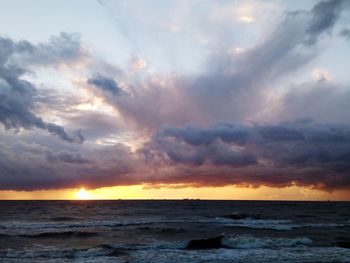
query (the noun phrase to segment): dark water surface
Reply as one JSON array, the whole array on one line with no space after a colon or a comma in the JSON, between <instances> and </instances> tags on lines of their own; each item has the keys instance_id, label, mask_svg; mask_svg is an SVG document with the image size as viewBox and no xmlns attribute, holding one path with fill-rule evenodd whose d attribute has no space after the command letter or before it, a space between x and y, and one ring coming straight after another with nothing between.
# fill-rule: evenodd
<instances>
[{"instance_id":1,"label":"dark water surface","mask_svg":"<svg viewBox=\"0 0 350 263\"><path fill-rule=\"evenodd\" d=\"M197 200L177 201L119 201L0 201L0 262L179 262L350 262L350 202L278 202L256 201L201 201Z\"/></svg>"}]
</instances>

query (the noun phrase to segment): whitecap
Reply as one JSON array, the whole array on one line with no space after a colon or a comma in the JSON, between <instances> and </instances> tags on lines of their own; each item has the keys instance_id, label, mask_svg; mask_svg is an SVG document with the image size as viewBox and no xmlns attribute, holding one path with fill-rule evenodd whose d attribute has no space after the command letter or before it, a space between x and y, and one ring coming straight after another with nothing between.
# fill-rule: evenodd
<instances>
[{"instance_id":1,"label":"whitecap","mask_svg":"<svg viewBox=\"0 0 350 263\"><path fill-rule=\"evenodd\" d=\"M312 244L312 240L306 237L290 238L261 238L250 236L226 236L222 238L221 243L225 246L231 248L251 249L264 248L277 248L292 247L303 246Z\"/></svg>"}]
</instances>

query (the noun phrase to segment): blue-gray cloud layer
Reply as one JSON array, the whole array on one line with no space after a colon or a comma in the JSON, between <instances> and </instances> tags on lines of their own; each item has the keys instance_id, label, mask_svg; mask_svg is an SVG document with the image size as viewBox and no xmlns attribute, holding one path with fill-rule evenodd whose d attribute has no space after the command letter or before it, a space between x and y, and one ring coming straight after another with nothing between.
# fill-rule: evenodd
<instances>
[{"instance_id":1,"label":"blue-gray cloud layer","mask_svg":"<svg viewBox=\"0 0 350 263\"><path fill-rule=\"evenodd\" d=\"M350 177L348 172L350 168L350 125L317 124L306 120L290 123L286 123L246 126L223 123L205 128L189 126L180 128L168 127L161 130L137 152L132 152L130 148L123 145L86 147L82 153L79 145L73 145L70 149L54 150L35 143L7 145L2 143L1 152L0 171L1 189L27 190L85 186L94 188L109 185L126 185L138 183L160 184L169 183L188 184L200 186L218 186L234 184L242 184L254 186L265 185L279 187L294 185L305 186L325 190L346 189L350 188Z\"/></svg>"},{"instance_id":2,"label":"blue-gray cloud layer","mask_svg":"<svg viewBox=\"0 0 350 263\"><path fill-rule=\"evenodd\" d=\"M80 43L76 39L69 35L61 33L60 37L52 38L49 43L36 46L26 41L15 42L7 38L0 38L0 121L6 129L13 130L37 128L45 130L52 134L57 136L63 140L70 142L82 142L84 139L80 132L73 136L67 134L63 127L52 123L46 122L34 113L36 89L34 85L28 81L22 79L23 75L30 70L25 66L29 64L39 65L54 64L62 62L74 60L79 55L80 49Z\"/></svg>"},{"instance_id":3,"label":"blue-gray cloud layer","mask_svg":"<svg viewBox=\"0 0 350 263\"><path fill-rule=\"evenodd\" d=\"M169 127L162 130L155 136L146 153L155 156L162 154L174 164L188 164L194 167L206 167L213 174L210 181L208 177L194 176L199 183L206 184L206 180L212 184L241 183L275 185L289 185L293 184L311 186L326 189L346 188L350 186L349 166L350 156L350 125L342 125L316 124L307 120L290 123L283 123L272 125L256 125L246 126L223 123L212 127L202 128L188 126L181 128ZM219 167L228 169L226 173L220 174ZM229 169L237 167L240 169Z\"/></svg>"}]
</instances>

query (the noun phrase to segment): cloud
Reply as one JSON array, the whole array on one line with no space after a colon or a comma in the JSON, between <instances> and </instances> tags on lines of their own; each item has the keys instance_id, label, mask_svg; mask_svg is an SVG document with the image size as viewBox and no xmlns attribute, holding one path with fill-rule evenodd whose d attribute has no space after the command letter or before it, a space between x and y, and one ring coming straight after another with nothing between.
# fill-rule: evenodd
<instances>
[{"instance_id":1,"label":"cloud","mask_svg":"<svg viewBox=\"0 0 350 263\"><path fill-rule=\"evenodd\" d=\"M88 80L88 84L94 85L94 86L115 96L120 96L124 94L126 93L118 86L118 85L115 80L112 79L107 77L101 76L100 74L96 74L98 75L92 77L89 79Z\"/></svg>"},{"instance_id":2,"label":"cloud","mask_svg":"<svg viewBox=\"0 0 350 263\"><path fill-rule=\"evenodd\" d=\"M35 143L31 143L21 142L16 144L13 148L13 152L16 153L22 153L25 155L28 153L37 156L41 155L44 156L47 161L52 163L59 162L75 164L83 164L92 163L92 161L85 157L82 157L81 154L67 149L59 151L55 151L50 149L47 147L40 144Z\"/></svg>"},{"instance_id":3,"label":"cloud","mask_svg":"<svg viewBox=\"0 0 350 263\"><path fill-rule=\"evenodd\" d=\"M136 56L132 56L129 63L131 64L131 70L135 72L143 69L147 66L147 62L142 58Z\"/></svg>"},{"instance_id":4,"label":"cloud","mask_svg":"<svg viewBox=\"0 0 350 263\"><path fill-rule=\"evenodd\" d=\"M188 144L196 146L199 145L208 145L219 139L222 141L229 143L233 143L239 145L245 144L249 134L244 126L235 125L231 125L226 123L227 124L221 124L211 128L207 129L201 129L195 128L191 126L187 126L183 128L166 128L162 130L158 133L158 136L163 137L173 137L178 139L180 138L184 140Z\"/></svg>"},{"instance_id":5,"label":"cloud","mask_svg":"<svg viewBox=\"0 0 350 263\"><path fill-rule=\"evenodd\" d=\"M290 120L308 118L310 118L318 122L322 122L327 123L331 122L338 123L350 123L350 117L348 113L350 109L348 101L350 100L350 92L346 86L322 79L322 81L308 82L293 86L290 90L289 89L280 101L280 108L274 113L277 119Z\"/></svg>"},{"instance_id":6,"label":"cloud","mask_svg":"<svg viewBox=\"0 0 350 263\"><path fill-rule=\"evenodd\" d=\"M312 76L316 81L321 83L326 81L330 81L332 78L332 77L329 71L325 69L317 68L312 71Z\"/></svg>"},{"instance_id":7,"label":"cloud","mask_svg":"<svg viewBox=\"0 0 350 263\"><path fill-rule=\"evenodd\" d=\"M324 32L329 30L333 27L340 16L341 10L342 12L345 6L349 7L349 3L344 0L329 0L325 1L321 1L314 6L311 11L312 18L306 30L309 35L308 43L314 43L317 38Z\"/></svg>"},{"instance_id":8,"label":"cloud","mask_svg":"<svg viewBox=\"0 0 350 263\"><path fill-rule=\"evenodd\" d=\"M321 124L304 120L286 123L242 125L223 123L208 127L167 127L158 132L138 150L134 151L121 143L113 146L97 145L71 145L71 149L57 150L58 146L41 145L29 143L23 145L2 143L0 153L0 177L2 190L29 190L67 188L84 186L92 188L114 185L146 184L150 185L167 184L176 184L196 186L222 186L235 184L256 187L263 185L277 187L296 185L328 191L339 189L348 189L350 185L349 169L350 157L350 125Z\"/></svg>"},{"instance_id":9,"label":"cloud","mask_svg":"<svg viewBox=\"0 0 350 263\"><path fill-rule=\"evenodd\" d=\"M281 187L293 185L293 184L325 190L344 189L350 187L350 178L348 174L349 166L350 125L318 124L308 121L299 122L244 126L225 123L206 128L193 127L175 128L165 128L154 137L153 142L147 145L148 149L143 151L147 155L160 157L171 161L170 166L176 167L176 173L160 183L188 183L211 186L216 185L242 184L255 186L264 185Z\"/></svg>"},{"instance_id":10,"label":"cloud","mask_svg":"<svg viewBox=\"0 0 350 263\"><path fill-rule=\"evenodd\" d=\"M12 56L20 63L33 66L33 65L37 65L41 66L59 64L63 63L68 64L73 63L87 56L88 55L82 45L80 41L80 35L75 33L69 33L63 32L58 36L52 36L47 43L39 43L35 45L25 40L23 40L13 43L13 52Z\"/></svg>"},{"instance_id":11,"label":"cloud","mask_svg":"<svg viewBox=\"0 0 350 263\"><path fill-rule=\"evenodd\" d=\"M73 129L80 129L84 131L84 135L85 139L90 140L96 140L102 138L107 138L111 136L119 134L126 131L126 129L118 118L114 115L109 115L105 113L98 112L94 111L87 110L80 112L76 113L71 116L65 116L66 125Z\"/></svg>"},{"instance_id":12,"label":"cloud","mask_svg":"<svg viewBox=\"0 0 350 263\"><path fill-rule=\"evenodd\" d=\"M340 34L340 35L344 37L345 39L350 40L350 29L343 29Z\"/></svg>"},{"instance_id":13,"label":"cloud","mask_svg":"<svg viewBox=\"0 0 350 263\"><path fill-rule=\"evenodd\" d=\"M249 16L240 16L238 17L239 21L241 21L246 23L250 23L255 22L255 19L253 17Z\"/></svg>"},{"instance_id":14,"label":"cloud","mask_svg":"<svg viewBox=\"0 0 350 263\"><path fill-rule=\"evenodd\" d=\"M14 139L5 131L0 135L7 135L0 148L0 189L29 190L63 188L84 186L94 188L116 185L146 184L150 185L171 184L198 186L219 186L236 184L257 187L263 185L278 187L297 185L329 191L336 189L349 189L350 137L349 101L350 97L348 90L328 77L326 71L315 72L317 81L285 86L281 80L288 78L293 84L297 81L294 74L309 64L320 52L318 43L334 28L348 2L336 1L321 1L309 11L286 12L276 26L255 45L230 52L231 45L225 49L225 43L211 53L201 73L149 75L145 70L139 75L131 74L100 60L91 59L77 85L92 97L98 96L97 110L77 110L79 102L74 99L63 101L51 94L38 98L36 86L24 78L33 67L73 63L86 55L77 35L63 34L44 43L34 44L24 41L15 42L7 38L0 38L0 121L7 130L41 129L35 138L25 132ZM58 112L61 107L66 115L62 119L65 127L77 129L81 126L92 139L83 144L68 144L63 141L82 142L84 139L80 132L68 134L62 126L44 120L37 114L44 111L48 104ZM130 147L135 141L112 140L107 144L102 141L122 137L127 133L133 134L145 143L140 148ZM265 110L274 109L272 123L264 122ZM276 94L276 105L271 105L268 94ZM30 146L19 146L15 143L18 138ZM63 139L47 138L42 131ZM99 107L108 105L108 116ZM254 115L264 116L258 122L254 121Z\"/></svg>"},{"instance_id":15,"label":"cloud","mask_svg":"<svg viewBox=\"0 0 350 263\"><path fill-rule=\"evenodd\" d=\"M76 145L73 149L57 150L58 145L53 146L29 143L22 145L4 143L0 150L0 179L1 183L0 188L2 190L8 189L19 190L55 189L86 186L95 188L105 186L112 184L119 185L132 184L139 181L134 173L142 163L131 153L129 148L123 145L119 144L112 146L98 146L90 147L86 145L82 153L82 145Z\"/></svg>"},{"instance_id":16,"label":"cloud","mask_svg":"<svg viewBox=\"0 0 350 263\"><path fill-rule=\"evenodd\" d=\"M62 151L56 154L52 153L51 151L47 151L46 154L46 159L51 162L55 162L59 161L68 163L81 164L91 163L92 161L86 158L83 158L80 154L76 154L68 151Z\"/></svg>"},{"instance_id":17,"label":"cloud","mask_svg":"<svg viewBox=\"0 0 350 263\"><path fill-rule=\"evenodd\" d=\"M103 86L100 82L98 87L106 92L96 94L102 97L121 114L125 121L137 125L137 130L141 128L153 132L166 125L185 125L190 123L196 125L210 125L219 121L238 122L250 120L271 106L268 97L270 87L277 84L280 80L289 76L309 64L318 54L317 44L321 36L331 31L346 5L345 1L325 1L317 4L309 11L287 12L271 32L258 44L238 54L227 54L227 50L215 52L209 57L204 71L198 74L188 75L165 75L154 78L143 78L139 81L121 80L125 85L125 89L121 89L118 85L120 79L107 78L102 75L98 76L106 82ZM125 91L130 96L120 96ZM92 84L92 79L88 79L88 83Z\"/></svg>"},{"instance_id":18,"label":"cloud","mask_svg":"<svg viewBox=\"0 0 350 263\"><path fill-rule=\"evenodd\" d=\"M26 41L15 42L7 38L0 38L0 121L6 129L15 130L37 128L45 130L52 134L57 136L62 139L69 142L76 142L81 143L84 139L82 135L78 132L74 135L68 135L63 127L52 123L46 122L34 113L36 90L35 85L21 78L30 70L24 66L22 62L44 65L50 63L52 64L62 62L68 59L70 61L74 58L70 57L76 52L76 42L69 43L70 37L66 34L62 34L60 37L54 38L47 44L41 44L35 46ZM62 56L61 61L58 57ZM59 45L65 43L62 47Z\"/></svg>"}]
</instances>

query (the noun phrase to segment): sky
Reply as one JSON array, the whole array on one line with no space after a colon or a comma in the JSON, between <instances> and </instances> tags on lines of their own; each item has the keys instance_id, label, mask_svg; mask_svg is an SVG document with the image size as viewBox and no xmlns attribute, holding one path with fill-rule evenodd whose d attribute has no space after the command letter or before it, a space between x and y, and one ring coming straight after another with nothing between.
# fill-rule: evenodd
<instances>
[{"instance_id":1,"label":"sky","mask_svg":"<svg viewBox=\"0 0 350 263\"><path fill-rule=\"evenodd\" d=\"M305 1L275 1L139 0L78 0L74 1L14 0L0 0L0 199L163 199L170 198L296 200L350 200L350 59L350 2L345 0Z\"/></svg>"}]
</instances>

